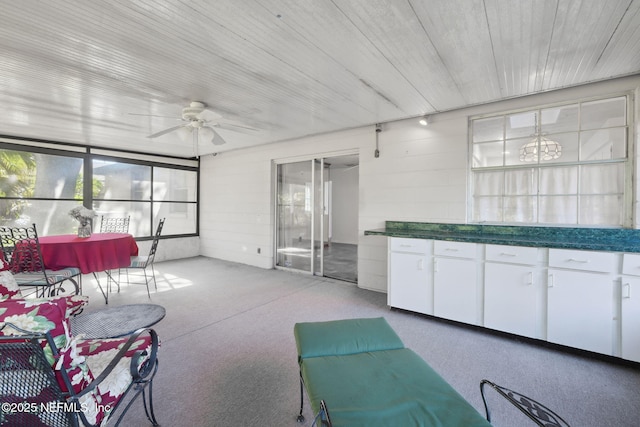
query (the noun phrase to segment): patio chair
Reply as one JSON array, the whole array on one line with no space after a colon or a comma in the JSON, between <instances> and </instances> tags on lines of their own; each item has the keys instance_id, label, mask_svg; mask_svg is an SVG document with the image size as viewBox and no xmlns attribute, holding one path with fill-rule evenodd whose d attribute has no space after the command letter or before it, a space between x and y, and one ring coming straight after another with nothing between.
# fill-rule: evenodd
<instances>
[{"instance_id":1,"label":"patio chair","mask_svg":"<svg viewBox=\"0 0 640 427\"><path fill-rule=\"evenodd\" d=\"M157 335L153 329L139 329L130 336L122 338L85 340L72 336L68 317L65 312L64 298L55 298L51 300L8 300L0 302L0 399L3 408L0 414L0 424L20 426L91 426L106 425L115 415L121 403L129 400L113 425L118 426L138 396L142 394L145 413L151 423L157 427L152 401L152 382L158 368L157 353L159 343ZM132 391L132 399L124 399Z\"/></svg>"},{"instance_id":2,"label":"patio chair","mask_svg":"<svg viewBox=\"0 0 640 427\"><path fill-rule=\"evenodd\" d=\"M544 405L524 395L494 383L488 380L484 379L480 382L480 387L482 398L485 408L487 421L491 422L490 412L485 397L484 388L485 384L495 390L498 394L506 399L510 403L515 406L531 420L540 427L570 427L568 423L557 414Z\"/></svg>"},{"instance_id":3,"label":"patio chair","mask_svg":"<svg viewBox=\"0 0 640 427\"><path fill-rule=\"evenodd\" d=\"M157 286L154 267L153 265L158 244L165 220L164 217L158 224L148 255L138 256L132 256L130 265L126 267L127 273L127 282L130 283L129 278L129 270L142 270L149 298L150 298L149 284L151 280L153 280L155 289L157 290ZM150 276L147 274L147 270L150 266L151 272Z\"/></svg>"},{"instance_id":4,"label":"patio chair","mask_svg":"<svg viewBox=\"0 0 640 427\"><path fill-rule=\"evenodd\" d=\"M124 217L108 217L102 216L100 226L100 233L128 233L130 220L130 216Z\"/></svg>"},{"instance_id":5,"label":"patio chair","mask_svg":"<svg viewBox=\"0 0 640 427\"><path fill-rule=\"evenodd\" d=\"M75 267L69 267L57 270L47 269L43 261L36 227L35 223L29 227L0 227L0 241L3 259L8 261L10 270L19 286L32 289L37 297L54 296L64 294L72 294L76 295L81 292L82 278L80 269Z\"/></svg>"}]
</instances>

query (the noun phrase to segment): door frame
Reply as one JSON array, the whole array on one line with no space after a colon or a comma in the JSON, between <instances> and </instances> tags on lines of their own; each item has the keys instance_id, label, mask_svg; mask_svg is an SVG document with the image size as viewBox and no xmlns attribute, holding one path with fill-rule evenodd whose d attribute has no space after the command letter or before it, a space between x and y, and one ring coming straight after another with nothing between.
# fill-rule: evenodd
<instances>
[{"instance_id":1,"label":"door frame","mask_svg":"<svg viewBox=\"0 0 640 427\"><path fill-rule=\"evenodd\" d=\"M324 200L324 183L320 187L319 194L316 194L316 160L320 160L320 180L324 182L324 166L325 160L334 157L357 155L359 156L359 150L355 149L321 153L310 155L290 157L272 160L272 193L273 231L272 238L273 268L288 271L324 277L323 267L322 269L324 246L322 239L324 238L324 219L320 221L320 231L316 227L316 198L323 202ZM278 219L278 206L277 202L278 192L278 167L284 164L301 162L305 161L311 162L312 168L311 174L312 178L312 196L311 221L312 225L311 236L311 264L310 271L306 271L290 267L282 266L277 265ZM318 256L314 247L317 234L318 232L321 239L321 243L319 249L320 253ZM319 274L316 274L317 259L320 263ZM320 212L324 210L322 205Z\"/></svg>"}]
</instances>

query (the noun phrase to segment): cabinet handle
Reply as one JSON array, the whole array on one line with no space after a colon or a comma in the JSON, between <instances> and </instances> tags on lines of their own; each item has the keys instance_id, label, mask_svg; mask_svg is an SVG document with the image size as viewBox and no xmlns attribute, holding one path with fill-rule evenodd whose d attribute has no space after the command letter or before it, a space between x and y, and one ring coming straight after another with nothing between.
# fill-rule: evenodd
<instances>
[{"instance_id":1,"label":"cabinet handle","mask_svg":"<svg viewBox=\"0 0 640 427\"><path fill-rule=\"evenodd\" d=\"M513 253L509 253L503 252L499 255L501 256L512 257L516 257L517 255Z\"/></svg>"},{"instance_id":2,"label":"cabinet handle","mask_svg":"<svg viewBox=\"0 0 640 427\"><path fill-rule=\"evenodd\" d=\"M589 263L589 260L584 260L572 258L568 259L569 262L573 262L580 263L584 264Z\"/></svg>"},{"instance_id":3,"label":"cabinet handle","mask_svg":"<svg viewBox=\"0 0 640 427\"><path fill-rule=\"evenodd\" d=\"M418 264L417 266L418 270L422 271L424 268L424 261L425 260L421 259L419 261L418 259Z\"/></svg>"},{"instance_id":4,"label":"cabinet handle","mask_svg":"<svg viewBox=\"0 0 640 427\"><path fill-rule=\"evenodd\" d=\"M548 288L553 288L554 286L554 279L553 274L549 274L548 277Z\"/></svg>"},{"instance_id":5,"label":"cabinet handle","mask_svg":"<svg viewBox=\"0 0 640 427\"><path fill-rule=\"evenodd\" d=\"M623 299L630 299L631 297L630 292L631 288L630 283L626 283L624 284L623 285L623 294L624 294L624 290L626 289L626 295L624 295L623 296Z\"/></svg>"},{"instance_id":6,"label":"cabinet handle","mask_svg":"<svg viewBox=\"0 0 640 427\"><path fill-rule=\"evenodd\" d=\"M407 248L413 247L411 246L413 245L406 244L400 244L400 247Z\"/></svg>"},{"instance_id":7,"label":"cabinet handle","mask_svg":"<svg viewBox=\"0 0 640 427\"><path fill-rule=\"evenodd\" d=\"M445 251L458 252L458 249L454 248L445 248Z\"/></svg>"},{"instance_id":8,"label":"cabinet handle","mask_svg":"<svg viewBox=\"0 0 640 427\"><path fill-rule=\"evenodd\" d=\"M531 271L527 273L528 277L528 280L527 285L533 285L533 271L532 273Z\"/></svg>"}]
</instances>

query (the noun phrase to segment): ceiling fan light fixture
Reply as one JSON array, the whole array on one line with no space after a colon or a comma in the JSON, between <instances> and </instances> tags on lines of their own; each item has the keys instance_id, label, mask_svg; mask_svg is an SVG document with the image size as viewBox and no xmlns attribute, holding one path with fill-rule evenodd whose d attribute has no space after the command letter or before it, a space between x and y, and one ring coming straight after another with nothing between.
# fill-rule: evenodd
<instances>
[{"instance_id":1,"label":"ceiling fan light fixture","mask_svg":"<svg viewBox=\"0 0 640 427\"><path fill-rule=\"evenodd\" d=\"M191 126L180 127L176 132L180 140L185 143L189 143L191 142L193 138L192 133L194 128L190 127Z\"/></svg>"},{"instance_id":2,"label":"ceiling fan light fixture","mask_svg":"<svg viewBox=\"0 0 640 427\"><path fill-rule=\"evenodd\" d=\"M204 126L206 127L200 127L198 131L199 132L198 137L203 141L207 141L212 143L215 139L216 135L215 134L211 128Z\"/></svg>"}]
</instances>

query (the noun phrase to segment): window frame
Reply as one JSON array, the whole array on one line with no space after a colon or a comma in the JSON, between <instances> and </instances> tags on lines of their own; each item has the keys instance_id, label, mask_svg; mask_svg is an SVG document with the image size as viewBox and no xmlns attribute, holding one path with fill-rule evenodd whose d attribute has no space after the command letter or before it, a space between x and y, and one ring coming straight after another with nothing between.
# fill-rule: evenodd
<instances>
[{"instance_id":1,"label":"window frame","mask_svg":"<svg viewBox=\"0 0 640 427\"><path fill-rule=\"evenodd\" d=\"M635 186L633 179L635 171L635 141L633 137L635 102L634 93L630 91L614 93L591 97L586 97L559 102L543 104L534 104L524 107L470 116L468 118L468 164L467 223L485 223L501 225L531 226L590 227L632 228L634 223L634 212L633 205ZM622 158L597 160L556 161L546 164L540 161L531 163L512 165L506 165L504 159L504 150L505 134L503 129L503 164L499 166L474 167L474 121L482 119L501 118L506 121L510 115L535 111L537 114L543 110L577 105L581 107L585 103L609 100L625 97L625 122L624 126L603 127L597 129L610 129L624 127L626 142L626 156ZM575 209L576 222L540 222L540 211L536 209L534 221L505 221L502 215L505 211L504 203L500 203L501 214L502 220L476 220L475 186L476 182L476 172L505 171L535 169L571 167L581 168L586 165L622 164L624 168L624 182L622 186L622 212L621 224L608 224L602 223L594 224L580 223L580 208ZM577 135L594 129L583 128L578 115L578 127L576 131ZM536 207L540 205L540 189L539 186L534 196ZM499 197L503 202L508 198L503 189ZM575 194L580 198L590 194L579 191ZM537 135L545 135L537 129ZM605 195L610 193L600 193Z\"/></svg>"},{"instance_id":2,"label":"window frame","mask_svg":"<svg viewBox=\"0 0 640 427\"><path fill-rule=\"evenodd\" d=\"M153 188L153 172L156 167L168 169L182 170L196 173L195 201L162 200L157 203L177 203L195 206L195 229L194 233L169 234L163 233L161 239L173 238L194 237L199 236L200 212L199 206L200 200L200 163L199 158L187 159L179 157L153 155L131 151L108 149L83 145L51 141L0 135L0 150L18 151L61 156L83 158L83 205L92 208L94 200L92 188L93 176L93 159L97 160L147 166L151 168L151 188ZM157 222L153 217L154 207L153 192L151 192L150 199L136 202L150 203L149 216L150 234L137 236L135 240L142 241L153 239ZM44 201L50 200L79 202L74 198L55 198L31 197L27 198L13 197L3 197L3 199L14 199ZM114 199L95 199L101 201L107 200L113 202L130 202L134 200Z\"/></svg>"}]
</instances>

